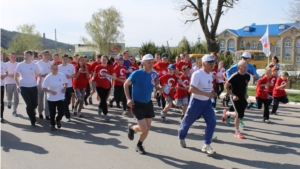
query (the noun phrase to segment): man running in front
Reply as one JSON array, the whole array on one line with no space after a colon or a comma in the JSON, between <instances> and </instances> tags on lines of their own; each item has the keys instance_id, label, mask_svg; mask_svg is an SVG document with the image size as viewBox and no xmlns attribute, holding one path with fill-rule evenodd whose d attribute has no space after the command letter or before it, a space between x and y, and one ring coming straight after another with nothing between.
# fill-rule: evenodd
<instances>
[{"instance_id":1,"label":"man running in front","mask_svg":"<svg viewBox=\"0 0 300 169\"><path fill-rule=\"evenodd\" d=\"M230 108L228 112L226 109L223 112L222 122L226 122L225 121L228 116L232 116L235 117L235 126L236 130L234 136L241 139L245 138L243 134L240 132L239 128L240 120L244 117L244 113L247 106L247 100L246 100L248 97L247 93L248 83L250 80L250 75L246 72L248 64L246 61L242 60L238 62L238 72L234 73L228 80L228 81L225 86L227 92L230 96L230 100L231 100L233 105ZM231 90L230 88L231 85Z\"/></svg>"},{"instance_id":2,"label":"man running in front","mask_svg":"<svg viewBox=\"0 0 300 169\"><path fill-rule=\"evenodd\" d=\"M128 124L128 138L133 141L134 137L134 132L140 132L141 134L139 140L137 144L136 151L142 154L147 154L142 145L145 140L149 132L151 126L152 118L155 117L154 111L153 104L151 100L151 96L154 86L158 90L163 90L159 85L158 74L151 69L153 69L154 59L151 54L146 54L142 59L142 63L144 68L139 70L134 71L129 77L124 84L124 88L127 101L127 105L131 108L134 115L137 120L137 125ZM132 98L129 92L129 87L132 83Z\"/></svg>"},{"instance_id":3,"label":"man running in front","mask_svg":"<svg viewBox=\"0 0 300 169\"><path fill-rule=\"evenodd\" d=\"M194 73L191 78L190 86L189 91L191 94L191 99L186 113L182 121L180 126L179 133L180 145L184 148L186 148L185 138L186 138L189 129L192 124L201 116L203 117L206 123L206 127L204 140L204 144L201 150L209 154L214 154L215 152L210 145L212 141L212 137L216 126L216 117L212 105L211 98L215 97L216 95L213 90L213 85L212 70L214 66L215 61L211 55L207 54L202 57L202 68Z\"/></svg>"}]
</instances>

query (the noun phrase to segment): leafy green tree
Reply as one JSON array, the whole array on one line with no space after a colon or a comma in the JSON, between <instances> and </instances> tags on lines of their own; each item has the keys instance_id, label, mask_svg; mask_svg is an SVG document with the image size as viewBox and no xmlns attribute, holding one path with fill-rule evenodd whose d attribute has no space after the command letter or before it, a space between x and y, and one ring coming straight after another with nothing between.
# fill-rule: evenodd
<instances>
[{"instance_id":1,"label":"leafy green tree","mask_svg":"<svg viewBox=\"0 0 300 169\"><path fill-rule=\"evenodd\" d=\"M156 46L154 42L150 41L148 42L142 43L142 44L139 50L139 54L141 55L146 54L150 54L154 55L156 53L160 52L160 51L157 46Z\"/></svg>"},{"instance_id":2,"label":"leafy green tree","mask_svg":"<svg viewBox=\"0 0 300 169\"><path fill-rule=\"evenodd\" d=\"M40 41L41 36L39 32L35 30L35 26L33 23L32 25L28 24L24 24L17 27L17 31L21 33L20 34L16 34L13 38L12 42L9 44L8 48L8 52L12 52L13 51L19 54L23 53L26 50L41 50L42 48L42 44Z\"/></svg>"},{"instance_id":3,"label":"leafy green tree","mask_svg":"<svg viewBox=\"0 0 300 169\"><path fill-rule=\"evenodd\" d=\"M227 51L227 52L221 54L221 59L224 63L224 68L226 69L230 68L230 67L234 62L233 63L233 58L231 52Z\"/></svg>"},{"instance_id":4,"label":"leafy green tree","mask_svg":"<svg viewBox=\"0 0 300 169\"><path fill-rule=\"evenodd\" d=\"M121 30L124 27L121 13L114 8L115 7L109 7L111 8L103 9L99 9L99 11L93 14L92 17L91 21L87 22L85 26L87 32L91 38L91 40L85 37L81 37L81 39L86 45L91 47L95 49L99 52L105 54L103 53L108 53L108 50L114 45L112 44L123 40L123 36L124 36Z\"/></svg>"},{"instance_id":5,"label":"leafy green tree","mask_svg":"<svg viewBox=\"0 0 300 169\"><path fill-rule=\"evenodd\" d=\"M183 37L181 41L179 42L177 50L178 53L182 53L186 52L191 53L191 46L189 42L186 37Z\"/></svg>"}]
</instances>

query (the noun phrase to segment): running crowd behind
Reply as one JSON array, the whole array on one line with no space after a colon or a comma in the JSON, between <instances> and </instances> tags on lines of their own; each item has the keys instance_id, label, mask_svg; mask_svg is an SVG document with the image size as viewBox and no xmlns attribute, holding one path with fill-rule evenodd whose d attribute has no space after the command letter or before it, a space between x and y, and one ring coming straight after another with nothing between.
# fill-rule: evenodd
<instances>
[{"instance_id":1,"label":"running crowd behind","mask_svg":"<svg viewBox=\"0 0 300 169\"><path fill-rule=\"evenodd\" d=\"M141 65L137 64L135 58L130 57L129 51L125 51L114 59L104 55L98 54L95 61L89 63L86 56L75 55L71 57L66 54L61 57L57 54L52 54L46 50L38 54L38 62L33 62L34 51L24 51L24 62L16 63L16 53L10 53L8 62L1 61L1 123L4 123L4 94L6 90L7 109L12 109L12 115L18 117L19 94L21 94L26 105L26 110L32 126L36 126L36 116L41 119L50 120L51 130L62 127L61 122L64 115L67 122L71 122L71 116L84 118L82 109L89 104L98 103L98 114L103 116L105 121L110 121L109 108L115 106L123 110L123 115L127 116L131 111L138 124L128 124L128 138L133 141L135 132L139 132L140 136L135 150L141 154L146 153L142 145L146 138L150 129L152 120L155 116L152 97L156 99L157 106L161 108L160 116L163 122L168 122L168 116L171 106L181 110L181 121L178 135L180 144L184 149L186 145L185 139L191 125L199 118L204 118L206 125L204 144L201 150L213 155L216 151L210 146L213 140L218 139L214 134L216 123L216 103L224 89L224 83L227 93L225 99L230 100L231 104L230 108L223 111L222 121L229 125L231 121L230 117L234 117L235 132L234 136L241 139L246 137L240 132L239 127L245 127L243 120L246 107L253 107L261 109L264 104L263 122L270 123L269 114L269 108L272 108L271 114L277 115L279 102L287 103L288 99L285 90L289 76L287 72L277 75L279 69L278 58L274 57L272 63L267 67L263 76L259 78L254 66L250 64L251 54L247 52L242 53L242 60L232 66L226 71L221 60L216 53L206 54L200 59L196 61L196 66L192 67L188 52L177 56L175 63L170 63L167 54L156 53L154 58L151 54L144 55L141 60ZM251 75L257 83L256 94L256 104L247 102L248 95L247 90ZM96 102L92 99L95 92L97 96ZM109 98L113 87L113 98Z\"/></svg>"}]
</instances>

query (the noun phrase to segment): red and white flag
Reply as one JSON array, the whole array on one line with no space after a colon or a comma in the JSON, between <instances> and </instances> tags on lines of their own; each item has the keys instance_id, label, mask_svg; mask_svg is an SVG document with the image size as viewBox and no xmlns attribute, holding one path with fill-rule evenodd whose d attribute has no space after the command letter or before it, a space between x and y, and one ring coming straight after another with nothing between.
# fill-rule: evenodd
<instances>
[{"instance_id":1,"label":"red and white flag","mask_svg":"<svg viewBox=\"0 0 300 169\"><path fill-rule=\"evenodd\" d=\"M261 42L263 49L263 51L265 54L267 58L270 54L270 46L269 37L268 24L266 30L266 31L265 33L259 41Z\"/></svg>"}]
</instances>

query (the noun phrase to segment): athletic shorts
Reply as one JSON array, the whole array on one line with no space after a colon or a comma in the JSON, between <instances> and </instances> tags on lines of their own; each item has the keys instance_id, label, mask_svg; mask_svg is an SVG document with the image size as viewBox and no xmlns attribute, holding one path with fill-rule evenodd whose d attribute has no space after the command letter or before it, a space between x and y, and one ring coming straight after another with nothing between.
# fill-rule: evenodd
<instances>
[{"instance_id":1,"label":"athletic shorts","mask_svg":"<svg viewBox=\"0 0 300 169\"><path fill-rule=\"evenodd\" d=\"M170 96L166 96L165 99L166 102L171 104L173 100Z\"/></svg>"},{"instance_id":2,"label":"athletic shorts","mask_svg":"<svg viewBox=\"0 0 300 169\"><path fill-rule=\"evenodd\" d=\"M175 99L176 106L179 107L183 106L185 103L187 106L188 102L188 96L183 98L177 99Z\"/></svg>"},{"instance_id":3,"label":"athletic shorts","mask_svg":"<svg viewBox=\"0 0 300 169\"><path fill-rule=\"evenodd\" d=\"M242 119L244 117L244 113L246 108L248 104L247 100L245 99L240 99L236 101L233 101L233 103L235 107L237 114L236 118L238 118ZM230 111L235 111L233 106L231 106L230 109Z\"/></svg>"},{"instance_id":4,"label":"athletic shorts","mask_svg":"<svg viewBox=\"0 0 300 169\"><path fill-rule=\"evenodd\" d=\"M143 120L145 118L153 118L155 117L153 105L152 101L151 101L147 103L142 103L135 101L134 100L134 105L132 109L133 112L135 117L139 120Z\"/></svg>"},{"instance_id":5,"label":"athletic shorts","mask_svg":"<svg viewBox=\"0 0 300 169\"><path fill-rule=\"evenodd\" d=\"M288 103L289 101L287 96L284 96L280 97L275 97L273 98L279 101L277 102L280 102L284 104Z\"/></svg>"}]
</instances>

